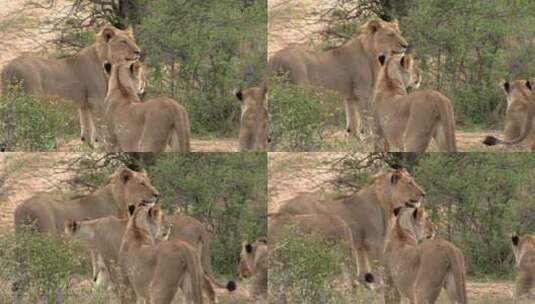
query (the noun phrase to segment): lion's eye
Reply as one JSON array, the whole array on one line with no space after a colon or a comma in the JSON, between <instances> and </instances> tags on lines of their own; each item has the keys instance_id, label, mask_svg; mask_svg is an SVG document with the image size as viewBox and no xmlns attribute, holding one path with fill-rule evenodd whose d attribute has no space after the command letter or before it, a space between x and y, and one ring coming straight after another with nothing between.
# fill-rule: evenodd
<instances>
[{"instance_id":1,"label":"lion's eye","mask_svg":"<svg viewBox=\"0 0 535 304\"><path fill-rule=\"evenodd\" d=\"M121 43L126 44L127 44L127 41L126 40L122 40Z\"/></svg>"}]
</instances>

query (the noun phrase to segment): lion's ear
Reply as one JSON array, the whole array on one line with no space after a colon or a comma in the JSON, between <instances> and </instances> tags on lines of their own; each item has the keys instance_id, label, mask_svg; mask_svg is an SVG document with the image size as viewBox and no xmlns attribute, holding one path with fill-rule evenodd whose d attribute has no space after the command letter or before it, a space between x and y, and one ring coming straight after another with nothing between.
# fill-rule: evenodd
<instances>
[{"instance_id":1,"label":"lion's ear","mask_svg":"<svg viewBox=\"0 0 535 304\"><path fill-rule=\"evenodd\" d=\"M396 217L398 216L400 212L403 207L401 206L397 207L393 210L393 212Z\"/></svg>"},{"instance_id":2,"label":"lion's ear","mask_svg":"<svg viewBox=\"0 0 535 304\"><path fill-rule=\"evenodd\" d=\"M108 26L103 29L102 29L101 33L100 33L106 43L110 41L116 34L116 32L115 28L111 27L112 26Z\"/></svg>"},{"instance_id":3,"label":"lion's ear","mask_svg":"<svg viewBox=\"0 0 535 304\"><path fill-rule=\"evenodd\" d=\"M77 231L79 227L79 223L78 222L74 220L69 219L65 221L65 225L70 232L75 232Z\"/></svg>"},{"instance_id":4,"label":"lion's ear","mask_svg":"<svg viewBox=\"0 0 535 304\"><path fill-rule=\"evenodd\" d=\"M380 54L382 55L378 56L378 59L381 66L384 66L386 60L386 56L384 54Z\"/></svg>"},{"instance_id":5,"label":"lion's ear","mask_svg":"<svg viewBox=\"0 0 535 304\"><path fill-rule=\"evenodd\" d=\"M109 75L107 76L111 75L112 65L111 63L107 62L104 63L104 68L106 72Z\"/></svg>"},{"instance_id":6,"label":"lion's ear","mask_svg":"<svg viewBox=\"0 0 535 304\"><path fill-rule=\"evenodd\" d=\"M128 212L129 216L132 216L133 215L136 208L136 206L134 205L129 205L128 208Z\"/></svg>"},{"instance_id":7,"label":"lion's ear","mask_svg":"<svg viewBox=\"0 0 535 304\"><path fill-rule=\"evenodd\" d=\"M135 62L134 62L130 65L130 69L131 73L135 75L136 74L138 73L141 68L141 64L137 61Z\"/></svg>"},{"instance_id":8,"label":"lion's ear","mask_svg":"<svg viewBox=\"0 0 535 304\"><path fill-rule=\"evenodd\" d=\"M416 219L418 218L419 211L418 210L420 209L416 208L415 209L413 212L413 218Z\"/></svg>"},{"instance_id":9,"label":"lion's ear","mask_svg":"<svg viewBox=\"0 0 535 304\"><path fill-rule=\"evenodd\" d=\"M378 20L371 20L366 24L366 28L367 28L373 33L377 32L382 26L381 22Z\"/></svg>"},{"instance_id":10,"label":"lion's ear","mask_svg":"<svg viewBox=\"0 0 535 304\"><path fill-rule=\"evenodd\" d=\"M400 61L401 66L404 68L408 68L410 66L411 62L411 60L412 60L410 56L403 56Z\"/></svg>"},{"instance_id":11,"label":"lion's ear","mask_svg":"<svg viewBox=\"0 0 535 304\"><path fill-rule=\"evenodd\" d=\"M402 173L398 170L397 170L391 173L391 183L393 184L397 184L397 182L401 179L402 175Z\"/></svg>"},{"instance_id":12,"label":"lion's ear","mask_svg":"<svg viewBox=\"0 0 535 304\"><path fill-rule=\"evenodd\" d=\"M531 92L532 88L530 80L527 80L525 84L527 88L528 88Z\"/></svg>"},{"instance_id":13,"label":"lion's ear","mask_svg":"<svg viewBox=\"0 0 535 304\"><path fill-rule=\"evenodd\" d=\"M517 235L513 235L511 239L512 239L512 244L515 246L517 246L519 242L519 237Z\"/></svg>"},{"instance_id":14,"label":"lion's ear","mask_svg":"<svg viewBox=\"0 0 535 304\"><path fill-rule=\"evenodd\" d=\"M133 171L127 168L124 168L120 173L120 177L121 181L125 184L133 177L134 173Z\"/></svg>"},{"instance_id":15,"label":"lion's ear","mask_svg":"<svg viewBox=\"0 0 535 304\"><path fill-rule=\"evenodd\" d=\"M243 101L243 94L241 90L239 90L234 93L234 94L236 98L240 101Z\"/></svg>"},{"instance_id":16,"label":"lion's ear","mask_svg":"<svg viewBox=\"0 0 535 304\"><path fill-rule=\"evenodd\" d=\"M253 249L253 246L250 244L246 244L245 247L246 251L248 254L252 253Z\"/></svg>"},{"instance_id":17,"label":"lion's ear","mask_svg":"<svg viewBox=\"0 0 535 304\"><path fill-rule=\"evenodd\" d=\"M510 83L507 81L505 81L503 85L503 87L507 94L508 92L509 94L510 88Z\"/></svg>"}]
</instances>

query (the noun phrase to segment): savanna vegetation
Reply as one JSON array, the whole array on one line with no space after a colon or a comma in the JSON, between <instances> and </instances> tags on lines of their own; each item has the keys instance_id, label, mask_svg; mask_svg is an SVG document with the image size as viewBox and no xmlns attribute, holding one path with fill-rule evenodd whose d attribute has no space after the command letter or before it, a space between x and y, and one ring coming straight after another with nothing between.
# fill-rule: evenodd
<instances>
[{"instance_id":1,"label":"savanna vegetation","mask_svg":"<svg viewBox=\"0 0 535 304\"><path fill-rule=\"evenodd\" d=\"M189 113L194 137L213 138L238 138L240 108L233 95L233 90L257 85L262 77L266 59L266 37L267 17L266 0L218 0L198 1L180 0L79 1L75 0L65 8L66 16L57 17L53 14L39 25L40 32L34 34L51 33L50 38L44 42L48 45L48 53L42 56L63 57L72 55L94 42L94 35L104 24L112 24L119 28L133 27L138 44L144 52L148 77L147 98L163 95L174 98L183 105ZM34 139L39 137L50 138L64 137L75 139L75 132L64 132L45 128L36 134L27 134ZM25 143L14 142L17 138L9 137L0 129L0 137L6 150L20 150ZM35 7L57 9L59 5L55 1L43 0L26 4L22 11L34 9ZM63 111L54 108L45 110L37 104L30 109L46 119L51 111ZM15 25L32 33L36 25L28 20ZM17 129L32 129L31 120L19 120ZM12 116L19 110L13 107L4 106L3 111ZM41 150L54 150L55 146L51 144L37 148ZM0 32L12 29L7 23L4 28L0 26Z\"/></svg>"},{"instance_id":2,"label":"savanna vegetation","mask_svg":"<svg viewBox=\"0 0 535 304\"><path fill-rule=\"evenodd\" d=\"M329 186L335 193L346 195L357 191L368 184L377 171L395 165L401 165L407 169L427 194L423 203L437 229L437 237L449 240L461 249L464 253L469 281L483 282L496 281L513 283L515 276L515 265L510 238L512 233L523 234L535 231L535 203L533 196L535 190L531 170L535 164L535 157L529 154L513 153L504 155L488 153L464 153L450 154L436 153L420 154L398 153L378 154L347 154L335 157L323 164L335 173L335 178L329 181ZM270 296L278 298L284 290L290 297L312 288L314 293L326 298L325 303L345 303L351 299L357 299L357 303L382 303L380 293L370 291L360 286L356 291L359 296L350 298L351 288L345 284L338 265L324 269L318 265L332 265L339 257L339 250L332 250L332 244L320 244L316 241L290 234L272 246L271 264L273 268L270 279L272 285ZM469 287L468 296L473 303L511 303L512 295L506 293L499 296L473 294ZM440 303L448 303L444 295Z\"/></svg>"},{"instance_id":3,"label":"savanna vegetation","mask_svg":"<svg viewBox=\"0 0 535 304\"><path fill-rule=\"evenodd\" d=\"M176 154L89 154L85 153L61 165L61 169L74 173L71 179L58 181L57 185L58 190L69 196L86 193L96 189L120 166L127 166L133 169L147 171L153 184L161 193L160 203L167 213L174 213L178 212L192 216L203 222L211 235L212 264L215 272L219 277L236 280L237 264L242 241L251 241L260 236L266 236L267 162L266 155L262 153ZM0 275L0 302L11 302L10 284L21 278L31 283L22 285L25 298L29 303L38 298L45 298L53 304L58 294L62 294L66 303L78 303L83 299L89 303L114 303L114 294L104 289L94 289L89 282L91 276L88 256L81 243L65 242L53 236L38 235L32 234L15 236L11 231L0 231L0 266L3 270Z\"/></svg>"},{"instance_id":4,"label":"savanna vegetation","mask_svg":"<svg viewBox=\"0 0 535 304\"><path fill-rule=\"evenodd\" d=\"M535 8L534 3L527 1L513 2L502 0L489 1L481 0L472 1L438 0L372 0L345 1L337 0L308 13L307 24L324 24L321 30L310 31L309 38L318 50L330 48L342 44L352 37L366 20L379 17L397 18L404 37L409 41L423 74L423 82L421 87L439 90L452 100L458 129L469 131L485 129L500 129L503 124L506 106L502 85L503 80L526 79L535 76L535 68L530 60L533 50L535 32L530 24L535 24L535 17L531 13ZM271 105L282 103L295 106L288 113L300 110L299 102L305 95L286 94L271 99ZM308 126L288 124L287 119L271 119L271 128L286 129L292 132L301 133ZM319 106L316 113L309 113L310 117L325 116L333 113L331 106ZM337 116L338 122L330 125L328 135L345 127L345 117ZM338 108L343 111L343 102L337 102ZM301 145L298 150L307 150L307 145ZM289 21L286 28L295 30Z\"/></svg>"}]
</instances>

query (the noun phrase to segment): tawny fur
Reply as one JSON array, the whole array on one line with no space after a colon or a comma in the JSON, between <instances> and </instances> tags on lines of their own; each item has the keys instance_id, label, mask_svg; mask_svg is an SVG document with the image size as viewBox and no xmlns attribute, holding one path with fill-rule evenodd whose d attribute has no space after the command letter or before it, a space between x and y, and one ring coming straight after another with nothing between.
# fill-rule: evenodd
<instances>
[{"instance_id":1,"label":"tawny fur","mask_svg":"<svg viewBox=\"0 0 535 304\"><path fill-rule=\"evenodd\" d=\"M287 73L290 81L296 85L321 87L335 91L345 100L346 119L348 132L352 135L357 137L368 132L367 117L371 114L369 109L377 73L379 69L379 65L375 58L381 54L390 54L400 52L404 52L408 45L407 41L403 37L399 28L398 20L388 22L381 20L371 20L361 26L360 31L356 36L340 47L321 52L310 51L299 45L291 45L279 51L268 60L268 77L280 73ZM263 82L268 85L269 78Z\"/></svg>"},{"instance_id":2,"label":"tawny fur","mask_svg":"<svg viewBox=\"0 0 535 304\"><path fill-rule=\"evenodd\" d=\"M40 58L35 55L22 55L10 61L2 70L2 93L11 85L21 84L24 91L36 95L57 97L73 103L78 110L80 118L82 140L92 146L101 135L95 130L100 124L104 114L104 98L106 94L107 82L107 76L103 67L106 62L113 64L126 59L134 60L139 58L140 50L136 43L131 30L121 30L107 25L95 37L95 42L90 46L85 48L74 56L61 59L48 59Z\"/></svg>"},{"instance_id":3,"label":"tawny fur","mask_svg":"<svg viewBox=\"0 0 535 304\"><path fill-rule=\"evenodd\" d=\"M379 71L375 87L375 92L372 104L374 115L374 124L375 150L382 151L425 152L433 138L441 152L456 152L455 122L453 108L449 99L438 91L432 90L417 90L409 94L406 89L419 81L418 70L411 55L396 55L380 59L387 60Z\"/></svg>"},{"instance_id":4,"label":"tawny fur","mask_svg":"<svg viewBox=\"0 0 535 304\"><path fill-rule=\"evenodd\" d=\"M266 91L260 88L255 87L246 89L236 92L236 97L240 103L241 107L240 130L239 135L240 151L249 151L266 150L267 146L268 132L268 113L266 101Z\"/></svg>"},{"instance_id":5,"label":"tawny fur","mask_svg":"<svg viewBox=\"0 0 535 304\"><path fill-rule=\"evenodd\" d=\"M153 98L142 103L138 96L141 81L136 77L141 66L139 62L127 62L112 66L108 86L108 91L105 100L107 106L106 111L107 138L108 150L112 151L135 152L164 152L170 143L172 151L190 152L190 134L191 130L189 117L184 107L174 100L166 97Z\"/></svg>"},{"instance_id":6,"label":"tawny fur","mask_svg":"<svg viewBox=\"0 0 535 304\"><path fill-rule=\"evenodd\" d=\"M308 194L300 195L282 204L279 213L284 214L331 214L339 217L350 227L354 243L354 247L357 251L358 261L358 277L360 281L365 281L366 274L371 273L371 266L379 266L383 253L385 237L391 223L393 209L404 204L419 204L425 193L416 183L408 172L402 168L386 172L381 172L377 174L372 183L351 196L332 200L322 200L314 195Z\"/></svg>"}]
</instances>

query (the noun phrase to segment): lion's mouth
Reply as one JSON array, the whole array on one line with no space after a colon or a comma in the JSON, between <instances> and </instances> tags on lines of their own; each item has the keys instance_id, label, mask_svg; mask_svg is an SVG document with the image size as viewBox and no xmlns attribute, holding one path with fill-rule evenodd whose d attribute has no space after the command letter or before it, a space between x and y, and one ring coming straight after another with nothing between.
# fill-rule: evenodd
<instances>
[{"instance_id":1,"label":"lion's mouth","mask_svg":"<svg viewBox=\"0 0 535 304\"><path fill-rule=\"evenodd\" d=\"M412 199L407 202L405 202L405 206L411 208L418 208L420 205L421 204L419 200L416 200Z\"/></svg>"},{"instance_id":2,"label":"lion's mouth","mask_svg":"<svg viewBox=\"0 0 535 304\"><path fill-rule=\"evenodd\" d=\"M400 48L392 51L392 55L402 54L406 53L406 48Z\"/></svg>"}]
</instances>

